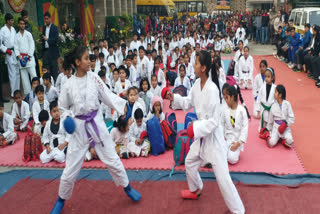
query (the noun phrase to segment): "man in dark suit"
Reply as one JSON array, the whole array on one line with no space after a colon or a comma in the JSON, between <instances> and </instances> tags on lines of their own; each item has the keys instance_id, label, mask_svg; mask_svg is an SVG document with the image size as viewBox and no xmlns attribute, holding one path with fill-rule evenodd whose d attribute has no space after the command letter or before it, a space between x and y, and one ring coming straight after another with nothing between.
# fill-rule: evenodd
<instances>
[{"instance_id":1,"label":"man in dark suit","mask_svg":"<svg viewBox=\"0 0 320 214\"><path fill-rule=\"evenodd\" d=\"M44 15L44 19L45 25L43 29L43 65L49 67L51 75L54 79L56 81L58 74L58 69L57 60L59 56L59 51L57 45L59 37L58 32L58 27L51 23L51 14L47 11Z\"/></svg>"}]
</instances>

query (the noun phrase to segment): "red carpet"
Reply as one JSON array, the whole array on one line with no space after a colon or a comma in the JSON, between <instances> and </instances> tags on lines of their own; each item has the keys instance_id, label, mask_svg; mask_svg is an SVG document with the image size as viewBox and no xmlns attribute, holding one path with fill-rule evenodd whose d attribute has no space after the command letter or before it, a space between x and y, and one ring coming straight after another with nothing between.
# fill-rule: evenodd
<instances>
[{"instance_id":1,"label":"red carpet","mask_svg":"<svg viewBox=\"0 0 320 214\"><path fill-rule=\"evenodd\" d=\"M132 186L141 192L142 198L139 203L135 203L129 200L125 195L121 187L117 187L110 181L90 181L82 179L76 183L71 200L67 201L62 214L73 213L81 214L108 213L115 213L119 214L126 213L136 214L146 213L150 214L157 213L199 213L203 214L208 213L229 213L218 188L217 183L213 182L205 182L203 191L199 200L195 201L185 201L180 198L180 190L188 187L187 183L175 181L167 182L155 182L133 183ZM320 186L315 184L313 185L302 185L298 187L293 187L269 185L251 185L237 184L236 186L243 201L248 214L265 213L281 214L285 213L314 214L319 213L320 207L318 200L320 193ZM59 180L42 180L24 179L19 182L0 198L0 213L13 214L38 214L49 213L57 197Z\"/></svg>"},{"instance_id":2,"label":"red carpet","mask_svg":"<svg viewBox=\"0 0 320 214\"><path fill-rule=\"evenodd\" d=\"M292 126L295 145L301 158L309 173L320 173L320 169L318 166L320 162L320 156L317 156L315 152L320 150L320 145L316 140L316 124L320 116L316 112L317 107L320 107L320 99L312 99L311 96L315 97L319 97L319 90L313 86L313 82L307 79L305 74L295 73L289 70L284 64L277 61L271 56L255 56L254 58L256 69L262 58L267 59L268 63L276 69L276 84L283 83L287 89L288 99L291 103L296 117L296 123ZM258 120L252 119L249 123L249 133L247 142L244 150L241 154L239 163L230 167L230 171L249 172L264 172L276 174L300 174L306 172L294 148L290 150L285 149L281 144L272 149L268 148L265 142L258 138ZM51 163L45 164L38 162L23 163L22 159L23 145L23 135L20 141L15 145L0 149L0 165L7 166L40 167L64 167L64 164ZM172 151L169 151L164 154L156 157L152 156L145 158L134 158L127 160L123 160L124 166L128 169L151 169L170 170L174 164ZM251 115L252 114L253 104L252 90L242 91L243 97ZM83 168L104 168L104 165L99 161L84 162ZM185 111L175 111L178 123L184 123ZM173 112L169 107L169 102L164 100L164 112ZM307 106L306 105L310 99L316 104ZM178 170L184 170L184 166L175 168ZM302 81L297 81L298 77ZM208 169L202 169L204 172Z\"/></svg>"},{"instance_id":3,"label":"red carpet","mask_svg":"<svg viewBox=\"0 0 320 214\"><path fill-rule=\"evenodd\" d=\"M276 80L276 84L283 84L286 88L287 96L287 100L291 103L296 119L295 123L292 127L292 131L296 150L307 172L316 174L320 173L320 158L319 154L320 148L319 137L318 133L320 117L319 111L320 107L320 90L314 86L315 82L307 77L306 73L296 73L289 69L286 64L276 59L272 56L256 56L254 58L256 68L262 59L267 59L269 66L275 68Z\"/></svg>"}]
</instances>

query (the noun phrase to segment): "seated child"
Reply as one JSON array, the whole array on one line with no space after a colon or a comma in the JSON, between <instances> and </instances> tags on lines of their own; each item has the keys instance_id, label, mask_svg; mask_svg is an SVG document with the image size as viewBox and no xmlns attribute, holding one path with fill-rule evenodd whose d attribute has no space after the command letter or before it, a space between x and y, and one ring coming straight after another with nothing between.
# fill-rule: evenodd
<instances>
[{"instance_id":1,"label":"seated child","mask_svg":"<svg viewBox=\"0 0 320 214\"><path fill-rule=\"evenodd\" d=\"M118 69L114 69L112 74L111 83L110 82L111 86L111 91L114 92L115 92L115 85L119 80L119 73Z\"/></svg>"},{"instance_id":2,"label":"seated child","mask_svg":"<svg viewBox=\"0 0 320 214\"><path fill-rule=\"evenodd\" d=\"M24 101L26 101L29 105L29 110L32 111L32 107L34 102L35 102L37 98L36 95L35 90L38 85L40 85L40 81L38 77L34 77L33 79L32 77L32 91L30 91L30 93L25 97Z\"/></svg>"},{"instance_id":3,"label":"seated child","mask_svg":"<svg viewBox=\"0 0 320 214\"><path fill-rule=\"evenodd\" d=\"M27 126L30 116L29 104L22 100L22 94L20 90L16 90L14 93L14 102L12 107L12 111L11 115L13 119L14 125L16 131L23 131L23 132L27 131Z\"/></svg>"},{"instance_id":4,"label":"seated child","mask_svg":"<svg viewBox=\"0 0 320 214\"><path fill-rule=\"evenodd\" d=\"M128 90L128 99L126 111L126 115L125 120L129 120L131 117L131 120L129 121L129 125L130 127L132 123L131 121L134 121L134 112L138 109L144 110L143 106L137 100L137 93L134 87L130 87Z\"/></svg>"},{"instance_id":5,"label":"seated child","mask_svg":"<svg viewBox=\"0 0 320 214\"><path fill-rule=\"evenodd\" d=\"M150 90L150 84L147 77L146 79L146 77L142 79L140 83L140 89L139 96L144 102L146 109L146 114L147 116L150 110L150 106L153 95L151 91Z\"/></svg>"},{"instance_id":6,"label":"seated child","mask_svg":"<svg viewBox=\"0 0 320 214\"><path fill-rule=\"evenodd\" d=\"M151 85L150 92L154 95L152 96L156 96L161 97L161 92L162 88L158 85L158 81L157 74L156 76L155 74L151 76Z\"/></svg>"},{"instance_id":7,"label":"seated child","mask_svg":"<svg viewBox=\"0 0 320 214\"><path fill-rule=\"evenodd\" d=\"M40 79L40 85L43 85L45 87L43 83L43 75L47 73L51 74L50 73L50 71L48 67L44 66L42 68L42 77ZM53 78L50 74L51 78L51 82L54 86L54 82L55 83Z\"/></svg>"},{"instance_id":8,"label":"seated child","mask_svg":"<svg viewBox=\"0 0 320 214\"><path fill-rule=\"evenodd\" d=\"M230 164L235 164L239 161L240 151L243 151L245 142L246 142L248 134L248 118L246 110L242 105L238 104L238 97L239 95L237 89L233 86L226 84L228 86L224 88L224 100L226 101L228 108L223 109L221 122L224 129L224 136L227 144L228 150L227 155L227 159Z\"/></svg>"},{"instance_id":9,"label":"seated child","mask_svg":"<svg viewBox=\"0 0 320 214\"><path fill-rule=\"evenodd\" d=\"M125 120L124 116L120 116L117 121L114 122L114 128L112 129L110 134L115 145L115 149L120 158L128 159L129 157L128 143L129 141L128 135L129 127L128 120Z\"/></svg>"},{"instance_id":10,"label":"seated child","mask_svg":"<svg viewBox=\"0 0 320 214\"><path fill-rule=\"evenodd\" d=\"M156 57L154 61L154 67L151 73L149 74L153 74L149 76L149 80L151 80L151 76L154 75L156 75L157 76L158 84L160 88L166 87L166 81L164 73L160 68L160 64L161 60L159 57Z\"/></svg>"},{"instance_id":11,"label":"seated child","mask_svg":"<svg viewBox=\"0 0 320 214\"><path fill-rule=\"evenodd\" d=\"M119 71L119 80L115 83L115 87L114 89L115 93L121 97L126 97L127 95L127 91L131 86L130 80L126 79L126 68L124 66L120 66Z\"/></svg>"},{"instance_id":12,"label":"seated child","mask_svg":"<svg viewBox=\"0 0 320 214\"><path fill-rule=\"evenodd\" d=\"M267 126L267 130L270 130L270 135L266 137L267 142L270 147L274 147L279 141L286 147L291 148L293 143L293 139L290 127L294 122L295 120L294 114L290 102L286 100L286 91L284 85L278 85L275 90L274 96L275 100L271 107L269 114L269 120Z\"/></svg>"},{"instance_id":13,"label":"seated child","mask_svg":"<svg viewBox=\"0 0 320 214\"><path fill-rule=\"evenodd\" d=\"M147 117L147 120L151 119L156 115L158 118L160 122L161 123L164 119L165 121L165 116L162 110L163 107L162 100L160 97L156 96L155 95L152 99L151 104L151 109Z\"/></svg>"},{"instance_id":14,"label":"seated child","mask_svg":"<svg viewBox=\"0 0 320 214\"><path fill-rule=\"evenodd\" d=\"M1 101L0 103L0 146L7 146L5 145L13 144L17 138L17 134L14 131L14 127L13 118L8 113L4 112L4 105Z\"/></svg>"},{"instance_id":15,"label":"seated child","mask_svg":"<svg viewBox=\"0 0 320 214\"><path fill-rule=\"evenodd\" d=\"M45 73L42 78L43 78L43 83L45 87L45 94L48 101L50 103L58 99L59 94L56 88L52 85L51 80L51 75L49 73Z\"/></svg>"},{"instance_id":16,"label":"seated child","mask_svg":"<svg viewBox=\"0 0 320 214\"><path fill-rule=\"evenodd\" d=\"M103 81L107 86L109 89L111 84L109 78L107 77L105 68L106 67L102 66L100 72L99 70L98 75Z\"/></svg>"},{"instance_id":17,"label":"seated child","mask_svg":"<svg viewBox=\"0 0 320 214\"><path fill-rule=\"evenodd\" d=\"M71 137L66 132L63 125L63 121L60 118L60 114L57 101L54 101L50 103L50 111L51 119L47 121L43 132L42 141L46 149L41 153L40 158L41 162L44 164L54 160L59 163L61 163L65 162L66 155L66 151L68 143L69 142L68 137Z\"/></svg>"},{"instance_id":18,"label":"seated child","mask_svg":"<svg viewBox=\"0 0 320 214\"><path fill-rule=\"evenodd\" d=\"M38 85L40 86L37 86L35 91L37 98L32 107L32 111L34 122L34 133L39 134L40 134L41 125L39 119L39 114L41 110L47 110L45 111L49 112L49 103L48 101L44 99L44 88L42 85Z\"/></svg>"},{"instance_id":19,"label":"seated child","mask_svg":"<svg viewBox=\"0 0 320 214\"><path fill-rule=\"evenodd\" d=\"M144 116L142 111L141 109L137 109L134 113L135 122L130 126L129 133L129 139L128 148L132 155L135 157L141 156L146 157L148 156L148 151L150 147L150 146L149 142L144 139L144 134L148 134L146 132L146 124L143 120Z\"/></svg>"},{"instance_id":20,"label":"seated child","mask_svg":"<svg viewBox=\"0 0 320 214\"><path fill-rule=\"evenodd\" d=\"M145 118L147 115L144 99L143 101L143 99L139 97L139 90L136 86L132 86L132 87L135 91L135 96L136 94L135 99L135 101L139 103L143 112Z\"/></svg>"},{"instance_id":21,"label":"seated child","mask_svg":"<svg viewBox=\"0 0 320 214\"><path fill-rule=\"evenodd\" d=\"M93 54L92 53L89 57L90 63L90 68L92 72L97 73L98 73L98 72L100 69L100 63L97 64L97 60L95 55Z\"/></svg>"},{"instance_id":22,"label":"seated child","mask_svg":"<svg viewBox=\"0 0 320 214\"><path fill-rule=\"evenodd\" d=\"M59 92L60 93L67 80L73 75L73 70L71 66L69 67L66 66L65 71L65 75L62 77L61 82L60 90L58 90Z\"/></svg>"},{"instance_id":23,"label":"seated child","mask_svg":"<svg viewBox=\"0 0 320 214\"><path fill-rule=\"evenodd\" d=\"M187 93L188 95L191 88L191 84L189 78L186 77L186 68L184 64L182 64L179 68L179 75L175 80L174 88L175 86L175 88L181 85L185 86L187 89Z\"/></svg>"}]
</instances>

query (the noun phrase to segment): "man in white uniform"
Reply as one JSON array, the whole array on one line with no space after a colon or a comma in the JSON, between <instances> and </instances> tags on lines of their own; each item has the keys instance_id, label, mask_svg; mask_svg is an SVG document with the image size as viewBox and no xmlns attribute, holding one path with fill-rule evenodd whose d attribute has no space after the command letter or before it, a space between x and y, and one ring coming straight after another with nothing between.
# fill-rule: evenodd
<instances>
[{"instance_id":1,"label":"man in white uniform","mask_svg":"<svg viewBox=\"0 0 320 214\"><path fill-rule=\"evenodd\" d=\"M18 64L15 53L14 52L14 40L16 33L15 29L13 27L14 20L12 15L8 13L5 16L5 18L6 24L1 28L0 33L0 48L2 52L6 54L5 64L6 63L7 64L9 76L11 92L11 96L13 97L13 95L14 91L19 90L20 90L20 76Z\"/></svg>"},{"instance_id":2,"label":"man in white uniform","mask_svg":"<svg viewBox=\"0 0 320 214\"><path fill-rule=\"evenodd\" d=\"M31 91L31 88L30 79L37 76L36 75L34 54L35 46L34 41L31 33L25 30L25 22L23 18L19 18L18 25L19 23L19 32L15 35L14 50L18 61L21 61L20 65L20 69L22 80L24 92L25 96L26 95ZM30 74L30 78L29 77Z\"/></svg>"}]
</instances>

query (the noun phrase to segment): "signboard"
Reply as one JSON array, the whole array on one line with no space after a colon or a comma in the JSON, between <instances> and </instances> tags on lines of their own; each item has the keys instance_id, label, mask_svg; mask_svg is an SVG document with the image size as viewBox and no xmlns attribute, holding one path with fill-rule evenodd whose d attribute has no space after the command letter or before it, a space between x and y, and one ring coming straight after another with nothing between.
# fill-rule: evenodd
<instances>
[{"instance_id":1,"label":"signboard","mask_svg":"<svg viewBox=\"0 0 320 214\"><path fill-rule=\"evenodd\" d=\"M217 0L217 4L216 9L221 10L230 10L230 0Z\"/></svg>"},{"instance_id":2,"label":"signboard","mask_svg":"<svg viewBox=\"0 0 320 214\"><path fill-rule=\"evenodd\" d=\"M26 0L10 0L8 1L10 6L16 13L20 13L24 8L26 3Z\"/></svg>"}]
</instances>

